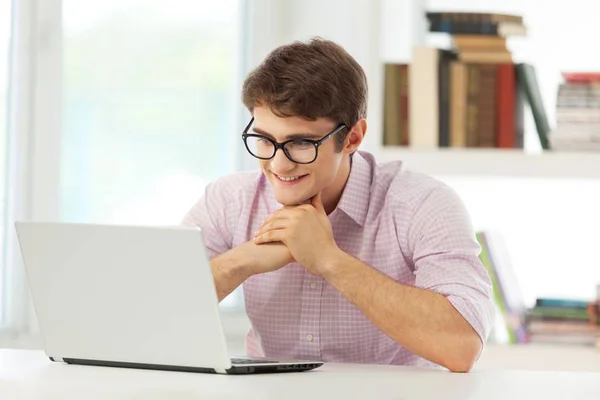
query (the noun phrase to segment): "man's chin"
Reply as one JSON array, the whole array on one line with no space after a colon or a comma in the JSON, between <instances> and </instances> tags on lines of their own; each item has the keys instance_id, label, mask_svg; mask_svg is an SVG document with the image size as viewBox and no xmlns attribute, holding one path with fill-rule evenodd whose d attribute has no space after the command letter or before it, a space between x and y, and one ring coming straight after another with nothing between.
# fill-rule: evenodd
<instances>
[{"instance_id":1,"label":"man's chin","mask_svg":"<svg viewBox=\"0 0 600 400\"><path fill-rule=\"evenodd\" d=\"M276 199L279 204L290 207L310 203L311 199L310 198L306 199L305 197L300 198L280 197L276 196Z\"/></svg>"}]
</instances>

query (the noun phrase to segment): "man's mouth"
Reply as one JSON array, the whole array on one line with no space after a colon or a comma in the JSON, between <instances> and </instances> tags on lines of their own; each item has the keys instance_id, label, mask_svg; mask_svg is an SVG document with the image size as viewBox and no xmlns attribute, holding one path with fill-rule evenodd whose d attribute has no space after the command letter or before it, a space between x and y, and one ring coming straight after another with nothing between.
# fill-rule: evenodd
<instances>
[{"instance_id":1,"label":"man's mouth","mask_svg":"<svg viewBox=\"0 0 600 400\"><path fill-rule=\"evenodd\" d=\"M285 176L280 176L276 174L273 174L279 181L289 183L295 182L307 176L305 173L305 175Z\"/></svg>"}]
</instances>

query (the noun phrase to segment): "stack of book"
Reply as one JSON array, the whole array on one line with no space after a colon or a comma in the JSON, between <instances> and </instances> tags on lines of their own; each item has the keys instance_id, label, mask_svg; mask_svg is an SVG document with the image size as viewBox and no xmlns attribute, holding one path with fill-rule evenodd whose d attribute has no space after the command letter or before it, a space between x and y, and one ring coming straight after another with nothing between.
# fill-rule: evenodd
<instances>
[{"instance_id":1,"label":"stack of book","mask_svg":"<svg viewBox=\"0 0 600 400\"><path fill-rule=\"evenodd\" d=\"M430 32L439 32L452 34L453 47L457 54L458 59L465 62L482 63L512 63L512 56L506 44L506 38L510 36L526 36L526 29L522 16L516 15L485 13L443 12L427 12L426 17L430 23Z\"/></svg>"},{"instance_id":2,"label":"stack of book","mask_svg":"<svg viewBox=\"0 0 600 400\"><path fill-rule=\"evenodd\" d=\"M497 315L494 330L490 336L490 342L506 344L545 343L568 344L577 344L600 347L600 285L597 286L597 299L589 301L553 298L537 298L534 307L527 307L524 302L519 282L503 237L499 232L489 230L476 232L476 238L480 245L481 251L479 257L489 276L492 283L492 293Z\"/></svg>"},{"instance_id":3,"label":"stack of book","mask_svg":"<svg viewBox=\"0 0 600 400\"><path fill-rule=\"evenodd\" d=\"M526 315L526 324L529 340L529 342L568 344L576 344L592 346L597 345L600 334L600 326L590 313L591 301L581 300L546 298L538 298L534 307L529 310Z\"/></svg>"},{"instance_id":4,"label":"stack of book","mask_svg":"<svg viewBox=\"0 0 600 400\"><path fill-rule=\"evenodd\" d=\"M564 82L559 85L557 96L556 115L557 124L555 130L550 135L550 139L553 149L561 150L590 151L600 151L600 72L582 73L566 72L562 74Z\"/></svg>"},{"instance_id":5,"label":"stack of book","mask_svg":"<svg viewBox=\"0 0 600 400\"><path fill-rule=\"evenodd\" d=\"M523 36L527 32L521 16L513 15L484 13L428 12L426 16L430 24L429 32L443 32L451 35L453 45L449 49L421 46L414 47L410 64L385 64L384 132L384 146L409 146L413 148L460 147L479 148L523 148L523 107L526 100L531 106L542 147L548 149L547 136L549 129L533 67L527 64L515 64L506 42L509 36Z\"/></svg>"}]
</instances>

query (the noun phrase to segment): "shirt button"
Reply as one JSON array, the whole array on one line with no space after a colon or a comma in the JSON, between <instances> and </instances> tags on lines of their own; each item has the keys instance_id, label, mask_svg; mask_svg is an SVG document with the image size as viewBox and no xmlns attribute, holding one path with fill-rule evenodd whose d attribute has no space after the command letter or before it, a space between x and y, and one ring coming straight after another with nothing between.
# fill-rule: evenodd
<instances>
[{"instance_id":1,"label":"shirt button","mask_svg":"<svg viewBox=\"0 0 600 400\"><path fill-rule=\"evenodd\" d=\"M307 334L306 336L306 340L310 342L311 342L315 339L314 338L312 334Z\"/></svg>"},{"instance_id":2,"label":"shirt button","mask_svg":"<svg viewBox=\"0 0 600 400\"><path fill-rule=\"evenodd\" d=\"M317 288L317 284L314 282L310 284L310 288L312 289L316 289Z\"/></svg>"}]
</instances>

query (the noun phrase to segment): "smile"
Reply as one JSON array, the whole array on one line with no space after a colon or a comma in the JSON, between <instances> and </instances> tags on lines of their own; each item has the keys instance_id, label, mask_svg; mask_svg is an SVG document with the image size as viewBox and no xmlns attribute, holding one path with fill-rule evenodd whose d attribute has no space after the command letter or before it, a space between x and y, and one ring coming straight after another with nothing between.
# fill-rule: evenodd
<instances>
[{"instance_id":1,"label":"smile","mask_svg":"<svg viewBox=\"0 0 600 400\"><path fill-rule=\"evenodd\" d=\"M307 175L302 175L287 177L285 177L274 174L277 178L279 180L285 182L291 182L296 181L306 176Z\"/></svg>"}]
</instances>

